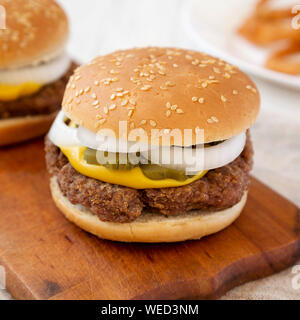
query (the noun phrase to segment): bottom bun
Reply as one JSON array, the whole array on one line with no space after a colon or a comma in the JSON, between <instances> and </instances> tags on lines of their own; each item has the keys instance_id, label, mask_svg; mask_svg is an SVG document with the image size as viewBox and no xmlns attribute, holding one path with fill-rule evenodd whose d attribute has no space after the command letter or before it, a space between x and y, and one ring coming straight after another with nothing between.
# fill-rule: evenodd
<instances>
[{"instance_id":1,"label":"bottom bun","mask_svg":"<svg viewBox=\"0 0 300 320\"><path fill-rule=\"evenodd\" d=\"M103 239L126 242L143 242L147 243L164 242L175 242L187 240L195 240L207 235L217 232L225 228L238 218L245 205L247 198L247 191L243 196L240 202L234 206L225 210L214 212L193 211L179 215L168 217L157 213L145 212L136 220L130 223L118 223L101 221L99 218L86 208L80 205L73 205L62 193L58 185L56 177L52 177L50 183L50 187L53 198L57 206L69 220L83 229Z\"/></svg>"},{"instance_id":2,"label":"bottom bun","mask_svg":"<svg viewBox=\"0 0 300 320\"><path fill-rule=\"evenodd\" d=\"M21 117L5 119L0 120L0 146L3 146L25 141L42 135L46 133L49 129L52 123L56 116L57 112L47 115L42 115Z\"/></svg>"}]
</instances>

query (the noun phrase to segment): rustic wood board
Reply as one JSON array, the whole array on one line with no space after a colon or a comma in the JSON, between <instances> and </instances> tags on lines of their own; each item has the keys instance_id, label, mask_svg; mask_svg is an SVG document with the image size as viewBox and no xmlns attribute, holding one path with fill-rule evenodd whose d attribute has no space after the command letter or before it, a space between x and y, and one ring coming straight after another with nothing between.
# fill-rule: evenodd
<instances>
[{"instance_id":1,"label":"rustic wood board","mask_svg":"<svg viewBox=\"0 0 300 320\"><path fill-rule=\"evenodd\" d=\"M300 212L297 207L255 179L252 182L247 205L240 218L231 226L218 234L206 237L199 241L191 241L174 244L124 244L101 240L81 230L66 220L56 208L50 196L48 180L44 162L43 140L37 140L11 148L0 149L0 264L6 268L7 278L7 288L16 299L143 299L216 298L231 288L245 282L272 274L281 270L292 264L300 254Z\"/></svg>"}]
</instances>

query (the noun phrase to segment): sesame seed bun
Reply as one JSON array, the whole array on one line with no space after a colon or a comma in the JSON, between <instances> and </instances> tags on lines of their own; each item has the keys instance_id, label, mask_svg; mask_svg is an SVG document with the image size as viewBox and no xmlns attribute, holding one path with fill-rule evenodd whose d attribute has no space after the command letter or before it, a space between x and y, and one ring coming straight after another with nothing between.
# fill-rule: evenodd
<instances>
[{"instance_id":1,"label":"sesame seed bun","mask_svg":"<svg viewBox=\"0 0 300 320\"><path fill-rule=\"evenodd\" d=\"M68 34L68 20L63 10L57 3L52 0L0 0L0 5L4 7L6 12L6 29L0 30L0 69L11 68L17 68L34 64L49 60L54 58L61 54L64 49Z\"/></svg>"},{"instance_id":2,"label":"sesame seed bun","mask_svg":"<svg viewBox=\"0 0 300 320\"><path fill-rule=\"evenodd\" d=\"M0 121L0 146L4 146L25 141L33 138L41 136L46 133L49 129L57 113L56 112L49 115L43 115L20 117L16 118L2 119Z\"/></svg>"},{"instance_id":3,"label":"sesame seed bun","mask_svg":"<svg viewBox=\"0 0 300 320\"><path fill-rule=\"evenodd\" d=\"M68 219L81 228L103 239L126 242L146 242L150 243L161 242L173 242L199 239L207 235L215 233L225 228L231 224L238 218L245 205L247 198L247 191L244 195L239 203L232 207L218 212L212 212L194 211L175 216L166 217L160 214L148 212L144 212L138 219L130 223L123 223L107 222L101 221L98 217L82 206L73 205L62 193L58 185L56 177L52 177L50 185L52 196L57 206L65 216Z\"/></svg>"},{"instance_id":4,"label":"sesame seed bun","mask_svg":"<svg viewBox=\"0 0 300 320\"><path fill-rule=\"evenodd\" d=\"M193 134L190 140L186 139L182 145L195 144L197 128L204 129L204 138L206 143L230 138L247 130L254 122L258 114L260 103L260 97L256 87L249 77L235 67L217 58L211 57L206 54L182 49L150 47L119 51L105 56L95 58L91 63L81 66L70 79L63 101L63 110L69 118L96 133L101 129L112 129L118 138L119 120L128 121L128 130L139 128L144 129L150 138L151 129L193 129ZM165 143L160 139L159 144Z\"/></svg>"}]
</instances>

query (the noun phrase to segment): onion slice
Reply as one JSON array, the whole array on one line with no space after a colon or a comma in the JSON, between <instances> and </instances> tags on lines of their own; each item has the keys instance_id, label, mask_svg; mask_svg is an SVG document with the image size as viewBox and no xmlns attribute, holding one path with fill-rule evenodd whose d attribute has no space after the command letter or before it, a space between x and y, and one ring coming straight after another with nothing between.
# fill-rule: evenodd
<instances>
[{"instance_id":1,"label":"onion slice","mask_svg":"<svg viewBox=\"0 0 300 320\"><path fill-rule=\"evenodd\" d=\"M118 139L112 136L99 133L96 134L88 129L81 126L77 128L73 128L69 126L65 123L66 117L62 110L60 111L57 116L51 127L49 134L49 138L56 146L63 147L82 146L97 150L112 152L116 153L117 152L127 153L146 152L150 147L149 145L141 143L135 142L131 142Z\"/></svg>"},{"instance_id":2,"label":"onion slice","mask_svg":"<svg viewBox=\"0 0 300 320\"><path fill-rule=\"evenodd\" d=\"M152 149L150 153L143 153L141 154L153 163L166 167L178 170L186 170L187 174L194 174L203 170L209 170L224 166L235 160L240 155L244 148L246 140L246 133L242 133L216 145L209 147L199 146L195 149L188 147L161 147L157 149Z\"/></svg>"},{"instance_id":3,"label":"onion slice","mask_svg":"<svg viewBox=\"0 0 300 320\"><path fill-rule=\"evenodd\" d=\"M65 123L66 117L62 111L60 111L54 121L48 134L48 136L52 143L59 147L68 147L79 146L80 142L77 137L77 128L73 128L69 126Z\"/></svg>"},{"instance_id":4,"label":"onion slice","mask_svg":"<svg viewBox=\"0 0 300 320\"><path fill-rule=\"evenodd\" d=\"M113 132L111 132L111 135L107 134L101 133L100 132L96 134L89 130L81 126L77 129L77 137L81 145L97 150L106 151L116 153L118 152L123 153L129 153L144 152L148 150L150 146L149 145L137 142L133 142L119 139L113 136Z\"/></svg>"},{"instance_id":5,"label":"onion slice","mask_svg":"<svg viewBox=\"0 0 300 320\"><path fill-rule=\"evenodd\" d=\"M71 60L69 56L65 53L64 53L55 59L36 65L15 69L10 69L0 70L0 83L10 85L19 85L25 83L35 83L43 85L54 82L60 78L66 73L69 68L71 64Z\"/></svg>"},{"instance_id":6,"label":"onion slice","mask_svg":"<svg viewBox=\"0 0 300 320\"><path fill-rule=\"evenodd\" d=\"M132 153L141 152L141 157L150 160L151 163L178 170L185 170L187 174L195 174L200 171L213 169L224 166L235 160L241 153L245 147L246 139L246 133L242 133L214 146L206 147L202 145L195 148L189 147L179 147L175 146L169 147L163 147L153 146L120 140L112 136L100 134L96 134L81 126L77 128L70 127L65 123L66 117L62 111L60 111L53 124L50 130L49 135L50 140L57 146L62 147L83 146L98 150L112 152Z\"/></svg>"}]
</instances>

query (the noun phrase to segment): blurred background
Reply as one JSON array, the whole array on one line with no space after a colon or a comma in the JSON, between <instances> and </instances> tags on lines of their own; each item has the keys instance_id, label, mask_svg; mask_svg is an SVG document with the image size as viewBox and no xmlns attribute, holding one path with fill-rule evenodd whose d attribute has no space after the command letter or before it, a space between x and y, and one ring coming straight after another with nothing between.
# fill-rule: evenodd
<instances>
[{"instance_id":1,"label":"blurred background","mask_svg":"<svg viewBox=\"0 0 300 320\"><path fill-rule=\"evenodd\" d=\"M71 55L80 62L86 62L95 56L108 53L115 50L138 46L173 46L205 51L217 55L238 65L251 76L256 83L261 93L262 101L262 109L258 120L251 132L254 141L255 151L255 166L252 174L295 203L300 207L300 76L287 76L264 69L259 63L260 57L258 50L251 59L240 55L245 48L239 47L238 41L232 30L244 19L246 14L249 14L257 0L212 0L208 1L196 0L74 0L59 0L58 2L64 7L69 16L71 24L71 35L68 49ZM292 291L290 284L292 270L288 270L271 278L254 282L233 290L227 294L227 298L293 298L299 296L299 292Z\"/></svg>"}]
</instances>

